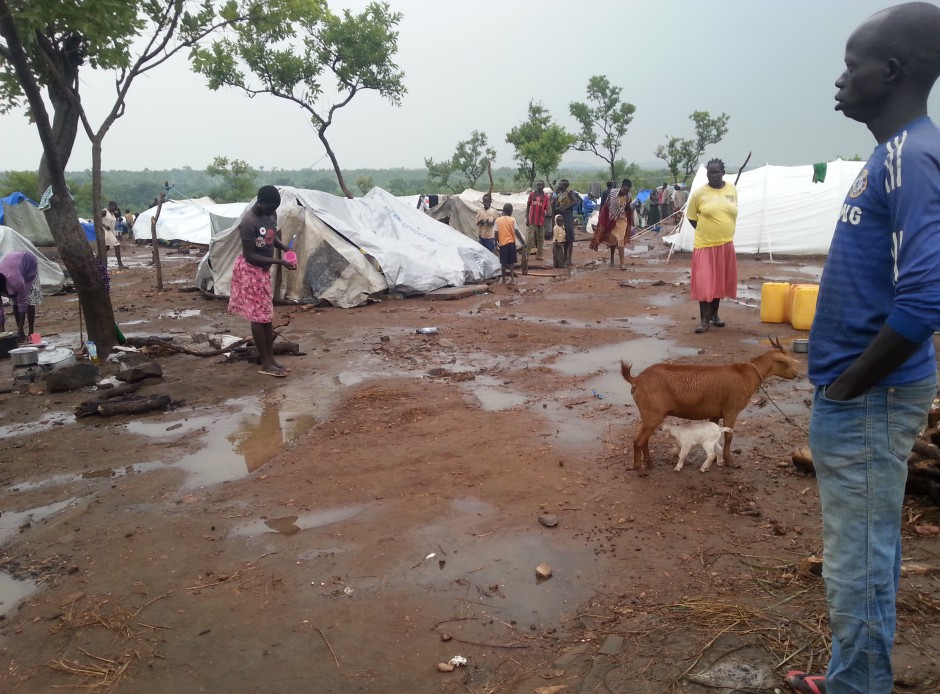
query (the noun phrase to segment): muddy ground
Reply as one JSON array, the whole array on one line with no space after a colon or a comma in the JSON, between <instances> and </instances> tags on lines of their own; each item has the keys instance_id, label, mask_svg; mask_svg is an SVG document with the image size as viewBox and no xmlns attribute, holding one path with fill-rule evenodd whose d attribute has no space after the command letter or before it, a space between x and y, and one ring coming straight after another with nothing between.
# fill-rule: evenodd
<instances>
[{"instance_id":1,"label":"muddy ground","mask_svg":"<svg viewBox=\"0 0 940 694\"><path fill-rule=\"evenodd\" d=\"M706 364L746 360L766 350L768 332L786 341L801 335L787 326L761 324L757 304L763 280L817 281L821 259L740 257L741 300L721 306L727 327L696 336L697 306L688 299L688 254L670 259L656 239L636 246L625 271L610 268L580 242L572 274L526 276L515 286L456 301L390 300L355 309L278 307L275 325L306 354L282 359L293 370L285 380L264 376L244 361L161 354L164 381L141 392L169 394L176 405L170 412L128 417L75 419L71 409L92 393L0 395L0 611L0 690L34 692L92 684L122 692L681 692L774 691L786 670L823 667L828 646L822 580L799 572L800 559L821 551L819 504L814 479L792 469L790 452L806 443L810 383L771 379L738 419L733 446L742 467L697 471L705 455L697 450L680 473L664 436L653 437L654 468L647 478L633 473L631 440L638 419L617 364L622 357L639 369L665 359ZM194 278L198 256L165 254L167 290L158 292L143 248L130 250L131 269L111 277L116 316L128 336L226 333L247 337L247 324L225 313L225 304L183 290ZM905 560L896 661L900 692L939 691L940 540L917 533L940 518L937 510L911 498L905 510ZM76 296L46 297L36 327L54 345L79 346ZM439 673L436 665L460 654L469 662L453 672ZM550 563L553 577L538 581L535 569ZM540 513L558 517L556 528L539 524ZM415 334L421 326L437 326L438 335Z\"/></svg>"}]
</instances>

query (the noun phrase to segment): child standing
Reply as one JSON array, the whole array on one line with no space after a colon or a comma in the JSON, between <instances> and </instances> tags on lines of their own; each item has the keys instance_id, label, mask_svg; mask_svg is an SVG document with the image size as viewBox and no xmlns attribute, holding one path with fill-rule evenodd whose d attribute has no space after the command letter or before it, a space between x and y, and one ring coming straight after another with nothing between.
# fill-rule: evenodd
<instances>
[{"instance_id":1,"label":"child standing","mask_svg":"<svg viewBox=\"0 0 940 694\"><path fill-rule=\"evenodd\" d=\"M496 240L498 246L501 268L501 283L505 281L507 271L510 276L509 284L514 284L516 276L514 266L517 261L516 246L516 237L521 234L515 220L512 216L513 206L507 202L503 207L503 215L495 220Z\"/></svg>"},{"instance_id":2,"label":"child standing","mask_svg":"<svg viewBox=\"0 0 940 694\"><path fill-rule=\"evenodd\" d=\"M559 214L555 216L555 221L553 229L553 267L558 268L565 267L565 249L566 231L564 225L564 218Z\"/></svg>"}]
</instances>

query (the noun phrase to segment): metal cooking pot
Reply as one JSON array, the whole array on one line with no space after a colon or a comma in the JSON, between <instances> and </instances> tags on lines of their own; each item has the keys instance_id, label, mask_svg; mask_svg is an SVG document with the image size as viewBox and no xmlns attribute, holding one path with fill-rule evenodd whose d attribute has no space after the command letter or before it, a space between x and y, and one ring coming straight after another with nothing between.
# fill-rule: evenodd
<instances>
[{"instance_id":1,"label":"metal cooking pot","mask_svg":"<svg viewBox=\"0 0 940 694\"><path fill-rule=\"evenodd\" d=\"M809 339L803 338L793 339L792 347L793 351L797 353L807 353L809 346Z\"/></svg>"},{"instance_id":2,"label":"metal cooking pot","mask_svg":"<svg viewBox=\"0 0 940 694\"><path fill-rule=\"evenodd\" d=\"M39 351L36 347L22 347L10 350L9 353L14 366L29 366L37 364L39 359L38 355Z\"/></svg>"},{"instance_id":3,"label":"metal cooking pot","mask_svg":"<svg viewBox=\"0 0 940 694\"><path fill-rule=\"evenodd\" d=\"M74 352L70 349L63 347L56 347L44 350L37 361L42 368L47 373L76 363Z\"/></svg>"}]
</instances>

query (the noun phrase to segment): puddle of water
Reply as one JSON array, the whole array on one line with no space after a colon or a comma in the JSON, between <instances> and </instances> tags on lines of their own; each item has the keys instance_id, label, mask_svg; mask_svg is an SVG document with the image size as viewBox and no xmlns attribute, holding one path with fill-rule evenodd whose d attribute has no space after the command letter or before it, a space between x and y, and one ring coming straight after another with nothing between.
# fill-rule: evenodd
<instances>
[{"instance_id":1,"label":"puddle of water","mask_svg":"<svg viewBox=\"0 0 940 694\"><path fill-rule=\"evenodd\" d=\"M551 537L551 533L496 534L472 535L476 522L492 519L499 509L474 497L454 499L450 505L452 512L440 521L413 531L417 547L415 555L424 556L421 552L433 552L437 555L415 567L411 555L403 566L404 580L435 592L459 593L460 597L487 602L489 612L506 620L515 619L520 625L557 622L565 611L593 593L589 580L597 570L593 550L585 546L567 546ZM552 565L553 577L546 581L536 580L535 567L544 562Z\"/></svg>"},{"instance_id":2,"label":"puddle of water","mask_svg":"<svg viewBox=\"0 0 940 694\"><path fill-rule=\"evenodd\" d=\"M526 396L521 394L484 386L482 387L471 388L471 392L481 403L483 410L488 411L496 411L509 409L524 404L527 400Z\"/></svg>"},{"instance_id":3,"label":"puddle of water","mask_svg":"<svg viewBox=\"0 0 940 694\"><path fill-rule=\"evenodd\" d=\"M33 593L38 588L34 581L16 579L5 573L0 573L0 615L8 615L16 608L18 604Z\"/></svg>"},{"instance_id":4,"label":"puddle of water","mask_svg":"<svg viewBox=\"0 0 940 694\"><path fill-rule=\"evenodd\" d=\"M301 436L316 420L312 414L283 411L280 399L262 396L259 401L246 398L226 402L220 409L220 414L195 416L182 420L156 419L127 423L128 432L160 439L175 439L194 433L203 438L200 450L184 456L172 465L189 473L184 489L188 489L235 480L254 472L284 450L287 445ZM305 399L309 404L309 391Z\"/></svg>"},{"instance_id":5,"label":"puddle of water","mask_svg":"<svg viewBox=\"0 0 940 694\"><path fill-rule=\"evenodd\" d=\"M286 535L292 535L302 531L334 524L348 520L361 514L365 509L364 504L355 506L341 507L299 515L255 520L245 524L234 530L235 535L245 537L258 537L265 534L278 533Z\"/></svg>"},{"instance_id":6,"label":"puddle of water","mask_svg":"<svg viewBox=\"0 0 940 694\"><path fill-rule=\"evenodd\" d=\"M70 424L76 421L73 413L67 412L52 412L41 415L37 420L31 422L12 424L0 427L0 438L4 438L29 434L36 434L66 424Z\"/></svg>"},{"instance_id":7,"label":"puddle of water","mask_svg":"<svg viewBox=\"0 0 940 694\"><path fill-rule=\"evenodd\" d=\"M24 492L42 488L65 485L83 480L96 479L113 479L133 473L141 473L166 466L161 463L142 463L118 468L93 470L76 474L58 475L38 480L18 483L12 487L12 491Z\"/></svg>"},{"instance_id":8,"label":"puddle of water","mask_svg":"<svg viewBox=\"0 0 940 694\"><path fill-rule=\"evenodd\" d=\"M75 497L66 500L20 512L4 511L0 516L0 546L18 533L21 527L28 523L32 524L43 521L59 511L63 510L76 501Z\"/></svg>"},{"instance_id":9,"label":"puddle of water","mask_svg":"<svg viewBox=\"0 0 940 694\"><path fill-rule=\"evenodd\" d=\"M157 317L161 319L182 319L200 316L202 313L201 309L182 309L180 310L176 310L160 313Z\"/></svg>"},{"instance_id":10,"label":"puddle of water","mask_svg":"<svg viewBox=\"0 0 940 694\"><path fill-rule=\"evenodd\" d=\"M646 337L561 356L550 366L566 375L573 376L592 376L584 383L584 396L617 404L633 404L633 399L629 392L629 385L623 379L620 372L620 360L630 363L633 373L638 373L652 364L679 357L698 355L698 349L678 347L670 341ZM595 392L601 396L597 399Z\"/></svg>"},{"instance_id":11,"label":"puddle of water","mask_svg":"<svg viewBox=\"0 0 940 694\"><path fill-rule=\"evenodd\" d=\"M136 421L127 423L126 428L128 432L152 438L176 438L182 435L206 429L219 418L209 415L201 415L180 420L168 420L159 418L146 421Z\"/></svg>"}]
</instances>

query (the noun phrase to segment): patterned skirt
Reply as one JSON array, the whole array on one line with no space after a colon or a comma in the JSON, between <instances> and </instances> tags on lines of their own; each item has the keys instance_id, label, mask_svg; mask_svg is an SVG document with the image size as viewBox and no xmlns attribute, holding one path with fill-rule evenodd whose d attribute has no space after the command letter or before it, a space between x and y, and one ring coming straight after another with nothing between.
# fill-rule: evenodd
<instances>
[{"instance_id":1,"label":"patterned skirt","mask_svg":"<svg viewBox=\"0 0 940 694\"><path fill-rule=\"evenodd\" d=\"M40 278L37 270L37 274L32 284L28 298L28 306L38 306L42 304L43 297Z\"/></svg>"},{"instance_id":2,"label":"patterned skirt","mask_svg":"<svg viewBox=\"0 0 940 694\"><path fill-rule=\"evenodd\" d=\"M240 255L237 259L233 268L228 313L245 318L251 322L264 324L273 322L273 293L270 273L264 269L250 264Z\"/></svg>"},{"instance_id":3,"label":"patterned skirt","mask_svg":"<svg viewBox=\"0 0 940 694\"><path fill-rule=\"evenodd\" d=\"M701 302L724 298L736 298L737 284L737 264L733 241L718 246L694 249L691 264L691 299Z\"/></svg>"}]
</instances>

